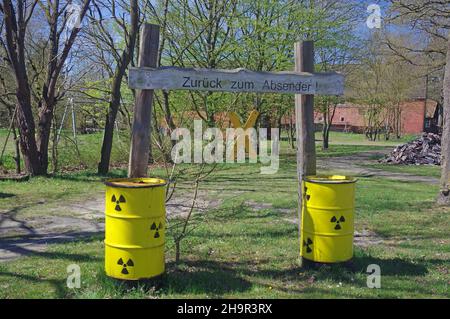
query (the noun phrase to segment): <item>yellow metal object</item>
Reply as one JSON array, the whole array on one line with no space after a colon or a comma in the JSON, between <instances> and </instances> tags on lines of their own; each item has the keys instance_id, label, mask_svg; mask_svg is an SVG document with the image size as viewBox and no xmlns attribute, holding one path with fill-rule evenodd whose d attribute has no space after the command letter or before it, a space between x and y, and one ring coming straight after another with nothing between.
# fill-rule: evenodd
<instances>
[{"instance_id":1,"label":"yellow metal object","mask_svg":"<svg viewBox=\"0 0 450 319\"><path fill-rule=\"evenodd\" d=\"M349 261L353 255L354 213L355 183L356 179L344 176L332 175L334 176L307 176L303 183L303 204L301 242L300 255L304 258L316 262L331 263Z\"/></svg>"},{"instance_id":2,"label":"yellow metal object","mask_svg":"<svg viewBox=\"0 0 450 319\"><path fill-rule=\"evenodd\" d=\"M254 126L259 115L259 111L253 110L250 114L247 120L243 126L242 125L239 116L234 112L229 112L229 117L232 125L236 129L241 127L244 131L250 128L254 127ZM245 147L245 152L250 156L256 156L256 146L251 143L248 135L245 135L245 139L244 143ZM237 159L237 143L235 143L234 148L234 155ZM242 139L244 136L238 136L237 139Z\"/></svg>"},{"instance_id":3,"label":"yellow metal object","mask_svg":"<svg viewBox=\"0 0 450 319\"><path fill-rule=\"evenodd\" d=\"M153 178L132 178L130 179L111 179L106 181L105 216L105 271L108 276L120 279L135 280L153 277L161 274L165 271L164 255L165 233L165 180Z\"/></svg>"}]
</instances>

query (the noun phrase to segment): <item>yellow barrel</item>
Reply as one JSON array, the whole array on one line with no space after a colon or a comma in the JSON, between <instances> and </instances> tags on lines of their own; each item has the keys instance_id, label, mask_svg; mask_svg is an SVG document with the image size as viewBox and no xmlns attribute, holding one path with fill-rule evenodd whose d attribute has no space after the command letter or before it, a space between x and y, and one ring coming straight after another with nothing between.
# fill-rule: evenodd
<instances>
[{"instance_id":1,"label":"yellow barrel","mask_svg":"<svg viewBox=\"0 0 450 319\"><path fill-rule=\"evenodd\" d=\"M350 260L353 254L354 215L355 185L356 179L344 176L332 175L334 176L307 176L303 183L304 190L303 194L304 198L303 203L301 242L300 255L304 258L315 262L330 263L342 262Z\"/></svg>"},{"instance_id":2,"label":"yellow barrel","mask_svg":"<svg viewBox=\"0 0 450 319\"><path fill-rule=\"evenodd\" d=\"M164 256L165 232L165 200L166 180L154 178L123 178L106 180L105 216L105 271L108 276L120 279L135 280L154 277L163 273L165 269Z\"/></svg>"}]
</instances>

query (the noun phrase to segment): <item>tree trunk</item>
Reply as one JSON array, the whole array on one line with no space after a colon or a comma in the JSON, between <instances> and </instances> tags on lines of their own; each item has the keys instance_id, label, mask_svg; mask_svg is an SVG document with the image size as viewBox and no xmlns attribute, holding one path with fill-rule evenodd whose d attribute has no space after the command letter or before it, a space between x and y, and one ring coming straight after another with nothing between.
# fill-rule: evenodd
<instances>
[{"instance_id":1,"label":"tree trunk","mask_svg":"<svg viewBox=\"0 0 450 319\"><path fill-rule=\"evenodd\" d=\"M326 132L326 127L325 123L323 123L322 130L322 149L325 150L329 148L329 145Z\"/></svg>"},{"instance_id":2,"label":"tree trunk","mask_svg":"<svg viewBox=\"0 0 450 319\"><path fill-rule=\"evenodd\" d=\"M14 74L16 85L17 110L16 117L20 138L20 147L22 151L27 172L32 176L41 174L35 135L35 127L31 105L31 98L28 77L26 72L25 53L25 26L22 19L17 20L14 7L11 1L4 1L3 6L6 43L6 47L8 55L8 59ZM18 9L17 16L23 16L23 4L19 2L17 8Z\"/></svg>"},{"instance_id":3,"label":"tree trunk","mask_svg":"<svg viewBox=\"0 0 450 319\"><path fill-rule=\"evenodd\" d=\"M170 137L172 133L176 128L176 126L170 109L169 96L169 92L165 90L163 92L163 107L165 119L165 121L168 127L168 136L170 140L172 149L176 145L176 141L171 139ZM167 162L172 163L171 153L171 149L168 150L164 150L166 154L164 154ZM157 120L155 116L155 121ZM163 141L165 137L163 136Z\"/></svg>"},{"instance_id":4,"label":"tree trunk","mask_svg":"<svg viewBox=\"0 0 450 319\"><path fill-rule=\"evenodd\" d=\"M171 113L169 99L169 95L168 91L164 90L163 93L164 102L163 102L165 117L166 123L171 131L176 129L176 126L173 120L172 114Z\"/></svg>"},{"instance_id":5,"label":"tree trunk","mask_svg":"<svg viewBox=\"0 0 450 319\"><path fill-rule=\"evenodd\" d=\"M395 122L396 126L396 138L399 139L401 138L401 106L399 101L396 107L396 118Z\"/></svg>"},{"instance_id":6,"label":"tree trunk","mask_svg":"<svg viewBox=\"0 0 450 319\"><path fill-rule=\"evenodd\" d=\"M19 106L16 119L17 118L19 133L20 131L19 138L20 148L22 152L24 161L25 168L29 175L34 176L38 175L42 175L37 148L35 136L35 128L31 110L31 105L26 103L22 104L19 101Z\"/></svg>"},{"instance_id":7,"label":"tree trunk","mask_svg":"<svg viewBox=\"0 0 450 319\"><path fill-rule=\"evenodd\" d=\"M329 148L329 126L324 124L322 134L323 141L322 146L323 149L326 150Z\"/></svg>"},{"instance_id":8,"label":"tree trunk","mask_svg":"<svg viewBox=\"0 0 450 319\"><path fill-rule=\"evenodd\" d=\"M324 112L323 117L324 118L322 132L323 144L322 146L324 150L329 148L329 136L333 121L335 114L337 103L333 103L331 107L333 108L331 110L330 107L330 103L328 103L326 107L326 111Z\"/></svg>"},{"instance_id":9,"label":"tree trunk","mask_svg":"<svg viewBox=\"0 0 450 319\"><path fill-rule=\"evenodd\" d=\"M294 149L295 147L295 142L296 144L295 137L295 128L293 120L293 114L290 113L289 116L289 131L291 144L291 148Z\"/></svg>"},{"instance_id":10,"label":"tree trunk","mask_svg":"<svg viewBox=\"0 0 450 319\"><path fill-rule=\"evenodd\" d=\"M109 105L108 113L106 117L102 146L101 151L101 159L98 165L98 174L104 175L108 173L109 169L112 147L114 130L114 126L119 106L120 106L120 84L118 89L113 89L111 93L112 99ZM121 81L122 77L119 78L121 79L115 78L114 83L118 80ZM114 88L117 84L112 86Z\"/></svg>"},{"instance_id":11,"label":"tree trunk","mask_svg":"<svg viewBox=\"0 0 450 319\"><path fill-rule=\"evenodd\" d=\"M102 145L101 152L101 158L98 167L98 174L104 175L108 173L109 169L112 147L114 131L114 127L121 99L121 86L123 77L130 62L133 56L138 30L138 25L139 9L137 4L137 0L133 0L130 7L131 21L131 28L128 37L130 38L125 42L129 45L123 52L117 64L112 84L111 95L111 100L109 104L108 113L106 117L106 120Z\"/></svg>"},{"instance_id":12,"label":"tree trunk","mask_svg":"<svg viewBox=\"0 0 450 319\"><path fill-rule=\"evenodd\" d=\"M53 118L53 122L52 139L52 174L55 174L58 170L58 145L57 147L58 141L58 131L57 124L58 122L56 117L54 114Z\"/></svg>"},{"instance_id":13,"label":"tree trunk","mask_svg":"<svg viewBox=\"0 0 450 319\"><path fill-rule=\"evenodd\" d=\"M47 175L48 161L48 149L50 138L51 130L51 126L53 114L54 106L55 102L51 101L50 103L44 103L44 106L42 106L39 116L37 138L37 143L39 159L40 170L43 175Z\"/></svg>"},{"instance_id":14,"label":"tree trunk","mask_svg":"<svg viewBox=\"0 0 450 319\"><path fill-rule=\"evenodd\" d=\"M440 189L437 200L438 204L445 205L449 205L450 203L450 142L450 35L449 35L446 59L445 73L444 77L443 86L443 95L444 99L443 106L443 114L444 112L443 121L442 145L441 166L441 170Z\"/></svg>"},{"instance_id":15,"label":"tree trunk","mask_svg":"<svg viewBox=\"0 0 450 319\"><path fill-rule=\"evenodd\" d=\"M16 169L16 173L18 174L22 174L21 173L20 153L19 140L17 136L15 124L13 124L13 134L15 149L16 156L14 157Z\"/></svg>"},{"instance_id":16,"label":"tree trunk","mask_svg":"<svg viewBox=\"0 0 450 319\"><path fill-rule=\"evenodd\" d=\"M15 162L16 171L17 175L21 173L20 152L20 147L19 140L16 129L16 120L17 108L15 108L13 112L13 107L11 107L7 106L9 115L11 119L11 125L10 130L12 131L15 150L15 155L13 158ZM5 144L5 148L8 138L6 138ZM0 154L0 158L3 154L4 148L1 155Z\"/></svg>"},{"instance_id":17,"label":"tree trunk","mask_svg":"<svg viewBox=\"0 0 450 319\"><path fill-rule=\"evenodd\" d=\"M282 118L283 114L279 114L277 120L277 127L279 131L280 139L281 141L282 127Z\"/></svg>"},{"instance_id":18,"label":"tree trunk","mask_svg":"<svg viewBox=\"0 0 450 319\"><path fill-rule=\"evenodd\" d=\"M328 111L328 106L327 104L325 112L322 113L323 118L322 129L322 149L325 150L329 148L328 137L327 131L329 125L328 120L329 116L328 118L329 109Z\"/></svg>"}]
</instances>

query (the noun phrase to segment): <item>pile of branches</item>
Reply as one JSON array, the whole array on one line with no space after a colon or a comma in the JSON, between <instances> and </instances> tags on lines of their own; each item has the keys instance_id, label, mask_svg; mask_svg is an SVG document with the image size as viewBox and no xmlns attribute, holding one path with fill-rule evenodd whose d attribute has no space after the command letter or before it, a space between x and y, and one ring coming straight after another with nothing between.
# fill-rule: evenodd
<instances>
[{"instance_id":1,"label":"pile of branches","mask_svg":"<svg viewBox=\"0 0 450 319\"><path fill-rule=\"evenodd\" d=\"M423 164L434 165L440 165L441 149L441 138L439 135L431 133L423 133L422 136L408 143L398 146L389 154L379 162L394 164L408 164L419 165Z\"/></svg>"}]
</instances>

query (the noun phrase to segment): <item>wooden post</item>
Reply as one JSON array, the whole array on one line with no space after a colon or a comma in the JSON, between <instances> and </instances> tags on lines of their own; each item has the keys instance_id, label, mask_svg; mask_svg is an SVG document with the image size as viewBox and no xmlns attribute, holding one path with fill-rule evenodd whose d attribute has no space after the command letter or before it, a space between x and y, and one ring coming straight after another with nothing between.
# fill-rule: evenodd
<instances>
[{"instance_id":1,"label":"wooden post","mask_svg":"<svg viewBox=\"0 0 450 319\"><path fill-rule=\"evenodd\" d=\"M448 39L446 59L446 63L444 72L443 89L443 124L442 139L441 143L442 147L441 158L441 168L440 189L437 200L438 204L445 205L450 205L450 34Z\"/></svg>"},{"instance_id":2,"label":"wooden post","mask_svg":"<svg viewBox=\"0 0 450 319\"><path fill-rule=\"evenodd\" d=\"M153 94L153 90L137 90L136 95L132 132L128 174L129 177L143 177L147 176L147 168L149 156L151 133L151 123ZM159 45L159 39L160 29L158 25L150 24L144 24L141 33L140 42L138 67L157 67L157 61Z\"/></svg>"},{"instance_id":3,"label":"wooden post","mask_svg":"<svg viewBox=\"0 0 450 319\"><path fill-rule=\"evenodd\" d=\"M298 186L298 207L299 229L299 235L300 245L302 245L301 239L302 221L303 193L302 183L304 176L316 174L316 157L315 146L314 123L314 95L305 95L295 94L296 135L297 147L297 164ZM314 45L313 41L295 42L295 71L300 72L314 72ZM300 256L300 264L302 264L302 259Z\"/></svg>"}]
</instances>

